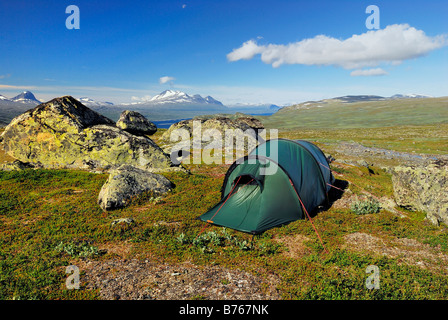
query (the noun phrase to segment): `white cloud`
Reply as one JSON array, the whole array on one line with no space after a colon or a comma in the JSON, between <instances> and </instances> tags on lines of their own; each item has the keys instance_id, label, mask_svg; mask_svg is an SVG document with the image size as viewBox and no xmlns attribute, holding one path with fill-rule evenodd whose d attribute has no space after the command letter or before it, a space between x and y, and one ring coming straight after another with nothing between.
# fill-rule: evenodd
<instances>
[{"instance_id":1,"label":"white cloud","mask_svg":"<svg viewBox=\"0 0 448 320\"><path fill-rule=\"evenodd\" d=\"M173 77L168 76L164 76L160 78L159 77L159 82L160 84L164 84L171 81L173 81L176 79Z\"/></svg>"},{"instance_id":2,"label":"white cloud","mask_svg":"<svg viewBox=\"0 0 448 320\"><path fill-rule=\"evenodd\" d=\"M350 73L351 76L376 76L387 75L388 73L384 70L381 68L373 68L369 69L359 69L355 70Z\"/></svg>"},{"instance_id":3,"label":"white cloud","mask_svg":"<svg viewBox=\"0 0 448 320\"><path fill-rule=\"evenodd\" d=\"M235 61L243 59L245 60L249 60L253 58L256 54L261 54L265 50L265 46L258 46L255 41L251 40L250 40L246 42L240 47L241 48L235 49L230 53L226 56L229 61Z\"/></svg>"},{"instance_id":4,"label":"white cloud","mask_svg":"<svg viewBox=\"0 0 448 320\"><path fill-rule=\"evenodd\" d=\"M259 53L263 62L277 68L283 64L326 65L340 66L346 69L357 69L367 67L374 67L383 63L398 64L406 60L423 56L436 49L448 45L448 39L446 35L440 35L433 37L427 36L424 32L406 24L394 24L378 30L374 30L342 40L324 35L320 35L285 45L270 44L266 45L259 45L253 40L247 41L240 47L227 54L228 61L249 60Z\"/></svg>"}]
</instances>

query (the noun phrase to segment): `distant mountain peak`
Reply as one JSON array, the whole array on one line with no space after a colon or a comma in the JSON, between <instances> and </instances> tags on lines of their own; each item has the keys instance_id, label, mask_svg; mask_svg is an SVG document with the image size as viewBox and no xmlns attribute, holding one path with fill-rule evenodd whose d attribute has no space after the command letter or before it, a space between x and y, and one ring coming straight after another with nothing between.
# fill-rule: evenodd
<instances>
[{"instance_id":1,"label":"distant mountain peak","mask_svg":"<svg viewBox=\"0 0 448 320\"><path fill-rule=\"evenodd\" d=\"M208 96L205 98L198 94L191 96L184 92L177 90L169 90L162 91L160 94L156 95L149 100L150 103L161 104L209 104L218 105L222 106L222 103L215 99L210 96Z\"/></svg>"},{"instance_id":2,"label":"distant mountain peak","mask_svg":"<svg viewBox=\"0 0 448 320\"><path fill-rule=\"evenodd\" d=\"M405 98L403 99L410 98L431 98L432 96L420 94L396 94L392 96L389 98L394 99L400 99Z\"/></svg>"},{"instance_id":3,"label":"distant mountain peak","mask_svg":"<svg viewBox=\"0 0 448 320\"><path fill-rule=\"evenodd\" d=\"M23 92L16 96L11 99L11 100L15 102L19 102L29 104L40 104L41 102L36 98L32 92L28 91L23 91Z\"/></svg>"},{"instance_id":4,"label":"distant mountain peak","mask_svg":"<svg viewBox=\"0 0 448 320\"><path fill-rule=\"evenodd\" d=\"M97 101L88 97L80 97L80 98L76 100L80 101L83 104L88 107L95 107L106 106L110 106L115 105L111 102L109 102Z\"/></svg>"},{"instance_id":5,"label":"distant mountain peak","mask_svg":"<svg viewBox=\"0 0 448 320\"><path fill-rule=\"evenodd\" d=\"M0 94L0 100L7 101L12 101L12 100Z\"/></svg>"}]
</instances>

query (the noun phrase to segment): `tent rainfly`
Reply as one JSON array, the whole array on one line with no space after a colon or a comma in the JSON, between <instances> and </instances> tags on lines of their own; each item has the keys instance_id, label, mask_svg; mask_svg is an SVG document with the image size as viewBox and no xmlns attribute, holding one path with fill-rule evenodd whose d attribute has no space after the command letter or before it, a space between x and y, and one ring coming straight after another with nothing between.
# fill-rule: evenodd
<instances>
[{"instance_id":1,"label":"tent rainfly","mask_svg":"<svg viewBox=\"0 0 448 320\"><path fill-rule=\"evenodd\" d=\"M328 200L328 193L334 180L327 159L321 150L315 145L309 142L301 140L271 139L257 146L249 155L239 159L230 166L225 176L221 191L221 199L219 203L198 218L202 221L257 235L271 228L304 218L314 209Z\"/></svg>"}]
</instances>

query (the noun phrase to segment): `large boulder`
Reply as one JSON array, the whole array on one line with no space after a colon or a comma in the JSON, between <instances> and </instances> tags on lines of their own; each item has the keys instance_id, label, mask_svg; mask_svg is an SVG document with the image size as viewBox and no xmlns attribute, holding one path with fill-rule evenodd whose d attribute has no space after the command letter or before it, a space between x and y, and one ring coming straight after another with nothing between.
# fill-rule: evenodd
<instances>
[{"instance_id":1,"label":"large boulder","mask_svg":"<svg viewBox=\"0 0 448 320\"><path fill-rule=\"evenodd\" d=\"M174 124L162 135L162 140L165 144L161 146L166 153L170 154L172 162L177 164L201 161L205 163L230 163L252 150L262 139L260 134L264 128L260 121L252 117L245 116L232 119L222 116L217 116L210 118L206 117L189 120L184 120Z\"/></svg>"},{"instance_id":2,"label":"large boulder","mask_svg":"<svg viewBox=\"0 0 448 320\"><path fill-rule=\"evenodd\" d=\"M190 134L194 134L193 133L194 126L199 127L199 125L202 132L208 129L215 129L220 131L224 136L225 130L240 130L247 133L255 138L259 130L263 130L265 128L259 120L252 117L242 117L234 119L231 119L227 117L214 117L206 119L202 118L187 120L183 120L172 125L170 127L162 136L163 141L170 141L171 134L174 130L181 129L186 129Z\"/></svg>"},{"instance_id":3,"label":"large boulder","mask_svg":"<svg viewBox=\"0 0 448 320\"><path fill-rule=\"evenodd\" d=\"M225 117L220 116L211 118L201 118L189 120L184 120L174 124L162 135L162 140L165 144L162 148L169 154L174 155L172 158L174 162L178 161L181 157L175 157L180 148L189 154L193 154L196 148L207 150L216 150L221 149L222 154L226 154L234 151L246 153L252 150L259 142L261 132L264 128L260 121L251 117L243 117L232 119ZM207 159L203 161L209 162Z\"/></svg>"},{"instance_id":4,"label":"large boulder","mask_svg":"<svg viewBox=\"0 0 448 320\"><path fill-rule=\"evenodd\" d=\"M135 111L124 110L121 114L119 119L116 123L117 127L136 135L150 135L154 134L157 130L156 125L148 120L141 114Z\"/></svg>"},{"instance_id":5,"label":"large boulder","mask_svg":"<svg viewBox=\"0 0 448 320\"><path fill-rule=\"evenodd\" d=\"M434 224L441 222L448 224L448 161L439 161L430 162L426 165L416 166L399 166L394 168L392 172L392 178L395 200L398 205L413 210L423 211L427 213L427 219Z\"/></svg>"},{"instance_id":6,"label":"large boulder","mask_svg":"<svg viewBox=\"0 0 448 320\"><path fill-rule=\"evenodd\" d=\"M127 165L124 165L116 169L111 170L108 179L100 191L98 198L98 203L103 210L111 210L126 206L134 196L136 196L144 192L150 192L155 196L159 196L164 194L171 190L175 185L162 175L153 173Z\"/></svg>"},{"instance_id":7,"label":"large boulder","mask_svg":"<svg viewBox=\"0 0 448 320\"><path fill-rule=\"evenodd\" d=\"M49 168L111 169L126 164L149 170L158 171L166 170L173 166L168 155L164 153L162 149L150 139L144 136L137 136L116 127L113 121L88 108L72 97L64 96L39 105L15 118L10 123L0 137L0 143L7 154L25 163L30 163Z\"/></svg>"}]
</instances>

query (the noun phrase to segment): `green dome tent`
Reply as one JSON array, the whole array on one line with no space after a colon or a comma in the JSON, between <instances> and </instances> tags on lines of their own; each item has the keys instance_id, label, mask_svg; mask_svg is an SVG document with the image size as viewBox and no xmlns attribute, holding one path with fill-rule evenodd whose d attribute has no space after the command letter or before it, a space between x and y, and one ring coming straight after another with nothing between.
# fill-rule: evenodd
<instances>
[{"instance_id":1,"label":"green dome tent","mask_svg":"<svg viewBox=\"0 0 448 320\"><path fill-rule=\"evenodd\" d=\"M245 232L256 234L261 233L271 228L297 220L305 218L307 214L323 203L328 199L328 193L334 179L325 156L319 148L310 142L300 140L272 139L257 146L249 155L239 159L232 164L226 173L221 192L221 201L207 212L198 218L203 221Z\"/></svg>"}]
</instances>

